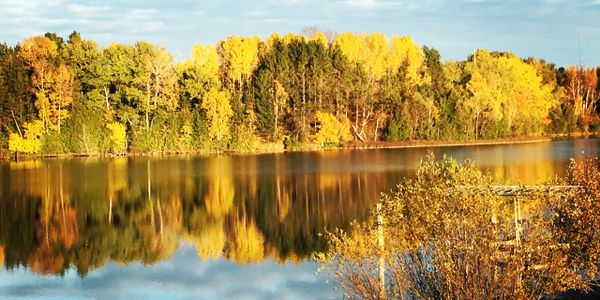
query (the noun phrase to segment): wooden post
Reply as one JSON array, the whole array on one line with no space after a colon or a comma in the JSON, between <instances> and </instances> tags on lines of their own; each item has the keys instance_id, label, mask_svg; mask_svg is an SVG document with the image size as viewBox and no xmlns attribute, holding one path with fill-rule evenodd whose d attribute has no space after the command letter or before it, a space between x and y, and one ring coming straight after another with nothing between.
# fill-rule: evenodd
<instances>
[{"instance_id":1,"label":"wooden post","mask_svg":"<svg viewBox=\"0 0 600 300\"><path fill-rule=\"evenodd\" d=\"M381 203L376 203L377 221L378 240L379 252L379 260L378 264L379 278L380 299L386 299L385 286L385 268L384 245L383 222L383 217L381 214Z\"/></svg>"},{"instance_id":2,"label":"wooden post","mask_svg":"<svg viewBox=\"0 0 600 300\"><path fill-rule=\"evenodd\" d=\"M517 196L516 196L512 199L514 199L514 215L515 235L515 244L516 246L520 246L521 236L520 215L520 206L519 201Z\"/></svg>"}]
</instances>

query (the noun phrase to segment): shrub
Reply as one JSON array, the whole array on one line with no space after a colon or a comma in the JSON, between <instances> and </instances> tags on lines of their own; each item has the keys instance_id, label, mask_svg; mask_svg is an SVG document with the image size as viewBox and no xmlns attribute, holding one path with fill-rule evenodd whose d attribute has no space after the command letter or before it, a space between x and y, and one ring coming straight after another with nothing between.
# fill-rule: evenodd
<instances>
[{"instance_id":1,"label":"shrub","mask_svg":"<svg viewBox=\"0 0 600 300\"><path fill-rule=\"evenodd\" d=\"M11 133L9 136L9 150L13 152L20 152L24 153L33 154L39 153L42 149L42 140L41 140L44 135L44 126L42 120L37 120L30 122L23 124L24 138L17 133Z\"/></svg>"},{"instance_id":2,"label":"shrub","mask_svg":"<svg viewBox=\"0 0 600 300\"><path fill-rule=\"evenodd\" d=\"M600 179L598 168L588 170L588 176L584 181L581 171L572 172L566 182L571 185L591 187L566 193L562 190L535 190L517 197L500 197L493 186L495 182L471 163L461 165L446 157L438 163L431 156L420 165L415 178L402 181L394 191L381 198L381 210L364 223L355 223L350 233L339 230L326 234L330 250L317 256L337 279L349 298L375 299L383 297L429 299L538 299L544 296L552 296L572 288L587 290L593 279L598 278L599 250L600 238L592 228L600 228L600 194L598 190ZM383 218L383 225L374 220L378 217ZM380 270L387 279L381 281ZM581 269L588 272L582 277Z\"/></svg>"},{"instance_id":3,"label":"shrub","mask_svg":"<svg viewBox=\"0 0 600 300\"><path fill-rule=\"evenodd\" d=\"M344 116L342 120L338 120L334 115L330 113L322 112L316 112L316 117L319 124L317 132L314 136L315 141L319 143L323 146L328 145L333 145L337 146L341 142L349 141L353 138L350 132L350 121Z\"/></svg>"}]
</instances>

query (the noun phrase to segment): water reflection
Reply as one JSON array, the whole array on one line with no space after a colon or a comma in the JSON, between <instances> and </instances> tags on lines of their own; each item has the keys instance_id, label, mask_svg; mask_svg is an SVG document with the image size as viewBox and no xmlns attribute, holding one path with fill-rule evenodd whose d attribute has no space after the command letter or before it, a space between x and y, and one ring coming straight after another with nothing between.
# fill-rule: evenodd
<instances>
[{"instance_id":1,"label":"water reflection","mask_svg":"<svg viewBox=\"0 0 600 300\"><path fill-rule=\"evenodd\" d=\"M135 261L150 264L171 257L181 240L195 244L198 255L203 260L222 257L240 264L259 262L269 257L277 261L301 261L324 245L317 235L326 227L343 227L351 220L364 218L369 205L376 200L378 192L392 185L386 173L375 174L329 171L321 173L321 169L333 163L350 163L351 156L341 158L330 154L300 154L291 160L285 155L239 156L219 156L200 158L81 160L57 160L10 163L2 169L3 190L0 205L0 240L6 248L3 260L8 268L24 265L37 274L62 274L73 265L82 276L109 261L124 263Z\"/></svg>"},{"instance_id":2,"label":"water reflection","mask_svg":"<svg viewBox=\"0 0 600 300\"><path fill-rule=\"evenodd\" d=\"M218 260L223 258L241 265L272 260L279 262L300 262L325 246L317 234L326 228L345 227L352 220L365 218L368 210L381 193L391 189L400 178L410 174L429 150L423 149L389 149L361 151L336 151L238 156L224 155L205 157L78 159L14 162L0 166L0 262L9 269L24 266L36 274L63 274L72 267L82 276L112 261L122 264L133 262L151 264L170 258L182 243L194 245L199 260ZM437 148L432 150L438 155L449 154L461 160L472 159L495 176L516 183L534 183L551 179L563 173L569 157L581 157L598 154L599 140L575 140L527 145Z\"/></svg>"}]
</instances>

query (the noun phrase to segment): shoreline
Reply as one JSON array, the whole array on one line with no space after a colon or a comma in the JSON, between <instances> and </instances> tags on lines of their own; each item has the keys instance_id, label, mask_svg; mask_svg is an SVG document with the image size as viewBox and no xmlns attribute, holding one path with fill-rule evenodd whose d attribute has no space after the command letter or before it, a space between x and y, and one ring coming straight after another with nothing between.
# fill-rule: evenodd
<instances>
[{"instance_id":1,"label":"shoreline","mask_svg":"<svg viewBox=\"0 0 600 300\"><path fill-rule=\"evenodd\" d=\"M550 136L530 137L521 137L477 140L427 140L397 141L393 142L381 141L364 143L358 142L350 142L337 147L322 147L315 144L309 144L306 148L302 149L292 150L280 148L260 149L253 151L233 151L229 150L219 151L166 152L156 153L128 153L119 155L107 154L88 154L82 153L60 154L28 155L22 154L18 155L17 161L24 160L47 159L77 158L86 157L112 158L121 157L159 157L193 155L205 155L224 154L253 155L292 152L312 152L336 150L400 149L438 147L490 146L495 145L525 144L548 142L558 139L565 139L586 137L586 135L548 135ZM0 162L4 162L15 161L15 154L7 155L5 151L0 157ZM587 137L594 137L594 135L587 135Z\"/></svg>"},{"instance_id":2,"label":"shoreline","mask_svg":"<svg viewBox=\"0 0 600 300\"><path fill-rule=\"evenodd\" d=\"M354 143L346 147L342 147L342 149L395 149L416 148L439 147L479 146L492 145L522 144L547 142L551 141L555 138L548 136L542 137L527 137L505 138L494 139L472 140L439 140L429 141L425 140L417 141L380 142L372 142L365 145L353 145Z\"/></svg>"}]
</instances>

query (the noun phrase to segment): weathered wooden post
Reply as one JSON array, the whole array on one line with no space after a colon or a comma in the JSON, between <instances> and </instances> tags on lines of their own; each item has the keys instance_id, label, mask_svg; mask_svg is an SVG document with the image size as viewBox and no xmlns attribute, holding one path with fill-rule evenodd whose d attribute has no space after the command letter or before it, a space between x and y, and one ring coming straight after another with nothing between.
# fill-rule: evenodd
<instances>
[{"instance_id":1,"label":"weathered wooden post","mask_svg":"<svg viewBox=\"0 0 600 300\"><path fill-rule=\"evenodd\" d=\"M520 207L519 203L518 196L513 196L514 202L514 215L515 235L515 244L516 246L520 246L521 236L520 215Z\"/></svg>"},{"instance_id":2,"label":"weathered wooden post","mask_svg":"<svg viewBox=\"0 0 600 300\"><path fill-rule=\"evenodd\" d=\"M381 211L382 206L381 203L376 203L377 223L378 243L379 249L379 260L378 265L379 277L379 281L380 299L386 299L385 286L385 268L384 245L383 221L383 217Z\"/></svg>"}]
</instances>

